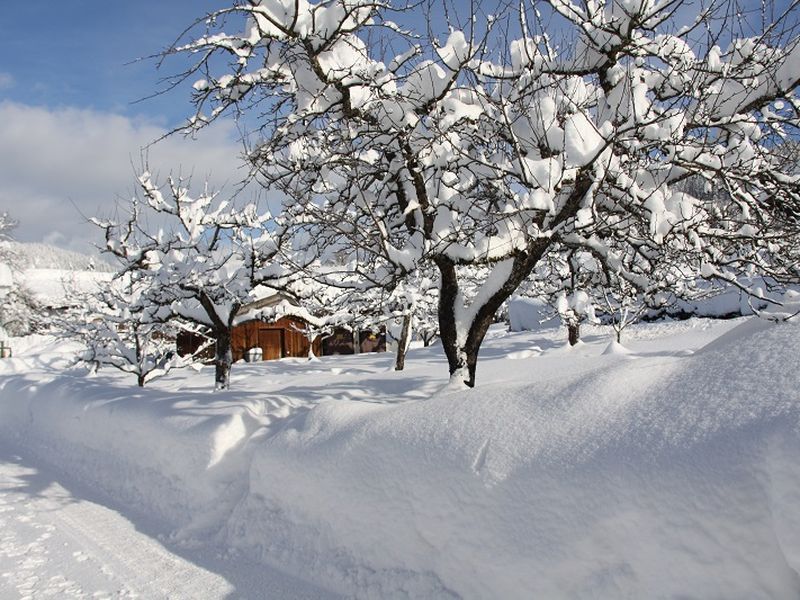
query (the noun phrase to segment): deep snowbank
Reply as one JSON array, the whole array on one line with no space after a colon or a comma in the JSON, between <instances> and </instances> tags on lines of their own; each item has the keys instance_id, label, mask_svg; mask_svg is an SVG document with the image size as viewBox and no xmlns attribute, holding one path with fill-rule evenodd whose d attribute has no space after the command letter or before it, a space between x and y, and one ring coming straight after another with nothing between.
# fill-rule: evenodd
<instances>
[{"instance_id":1,"label":"deep snowbank","mask_svg":"<svg viewBox=\"0 0 800 600\"><path fill-rule=\"evenodd\" d=\"M114 387L77 377L6 376L0 379L0 435L22 440L51 462L94 483L119 500L158 514L188 540L208 537L251 556L293 570L343 592L363 597L436 597L501 598L615 597L782 598L800 594L800 376L796 368L800 341L797 327L747 321L691 356L669 351L670 342L639 342L633 355L603 354L601 342L569 353L560 347L520 361L500 358L520 354L511 343L493 339L480 375L492 382L470 392L444 393L416 401L411 386L395 404L342 399L303 403L316 386L330 388L330 379L320 373L304 390L221 395ZM432 376L428 366L403 376L406 383ZM371 385L390 384L393 374L372 375ZM355 375L349 385L367 387Z\"/></svg>"}]
</instances>

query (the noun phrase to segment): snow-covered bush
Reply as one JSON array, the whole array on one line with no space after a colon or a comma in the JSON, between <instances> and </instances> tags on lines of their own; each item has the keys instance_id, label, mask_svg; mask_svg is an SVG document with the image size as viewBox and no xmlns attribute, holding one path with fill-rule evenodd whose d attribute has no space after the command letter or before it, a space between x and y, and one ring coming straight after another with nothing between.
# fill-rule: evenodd
<instances>
[{"instance_id":1,"label":"snow-covered bush","mask_svg":"<svg viewBox=\"0 0 800 600\"><path fill-rule=\"evenodd\" d=\"M149 301L148 293L151 282L135 275L125 274L108 282L91 294L82 294L73 290L73 296L77 301L72 308L57 316L57 330L61 336L72 341L80 341L85 348L78 356L79 361L88 364L93 371L106 365L136 376L138 386L142 387L148 382L169 372L178 360L175 350L175 327L169 324L170 311Z\"/></svg>"},{"instance_id":2,"label":"snow-covered bush","mask_svg":"<svg viewBox=\"0 0 800 600\"><path fill-rule=\"evenodd\" d=\"M23 284L16 284L13 288L0 297L0 326L9 334L15 336L24 336L38 331L47 326L44 309L30 291Z\"/></svg>"},{"instance_id":3,"label":"snow-covered bush","mask_svg":"<svg viewBox=\"0 0 800 600\"><path fill-rule=\"evenodd\" d=\"M43 310L33 295L24 284L21 274L23 265L13 240L12 232L18 223L5 212L0 214L0 329L8 334L16 336L28 335L43 326Z\"/></svg>"}]
</instances>

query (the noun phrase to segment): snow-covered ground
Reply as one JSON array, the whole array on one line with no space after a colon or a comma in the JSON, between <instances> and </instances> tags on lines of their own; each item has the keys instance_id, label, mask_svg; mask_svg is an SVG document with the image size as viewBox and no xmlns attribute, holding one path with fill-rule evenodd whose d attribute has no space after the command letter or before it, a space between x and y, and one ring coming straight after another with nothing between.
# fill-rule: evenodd
<instances>
[{"instance_id":1,"label":"snow-covered ground","mask_svg":"<svg viewBox=\"0 0 800 600\"><path fill-rule=\"evenodd\" d=\"M0 363L0 463L0 518L14 526L0 530L0 586L44 595L57 584L73 590L139 593L140 597L309 597L339 594L358 597L571 598L788 598L800 595L800 329L751 320L696 320L634 326L619 349L600 328L585 328L583 345L568 349L559 330L509 334L493 328L482 352L476 390L454 391L444 388L446 364L438 348L412 350L404 373L393 373L391 355L364 355L235 365L230 392L212 393L211 369L180 371L139 391L130 379L107 371L89 379L81 369L66 369L65 348L44 337L16 341L14 358ZM159 577L128 577L129 563L102 539L128 539L132 554L157 571L162 560L176 575L171 593L146 586ZM72 535L67 524L77 520L88 534Z\"/></svg>"},{"instance_id":2,"label":"snow-covered ground","mask_svg":"<svg viewBox=\"0 0 800 600\"><path fill-rule=\"evenodd\" d=\"M70 481L69 488L64 486L65 475L37 465L0 445L0 598L144 598L208 598L251 597L327 599L333 596L306 583L266 567L231 561L219 556L183 549L178 553L160 540L158 523L149 524L140 514L135 524L125 516L125 511L78 482Z\"/></svg>"}]
</instances>

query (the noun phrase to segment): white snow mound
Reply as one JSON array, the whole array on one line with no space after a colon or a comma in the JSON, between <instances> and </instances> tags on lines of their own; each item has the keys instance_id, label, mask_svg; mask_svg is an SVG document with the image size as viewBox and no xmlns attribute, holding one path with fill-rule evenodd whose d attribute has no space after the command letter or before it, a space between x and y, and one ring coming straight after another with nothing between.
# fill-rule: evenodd
<instances>
[{"instance_id":1,"label":"white snow mound","mask_svg":"<svg viewBox=\"0 0 800 600\"><path fill-rule=\"evenodd\" d=\"M83 378L60 376L42 385L29 374L0 377L0 435L24 441L50 460L92 482L119 499L160 515L184 538L207 536L250 557L302 573L330 588L358 597L570 598L665 597L708 598L786 598L800 595L800 388L796 366L800 340L797 327L748 321L690 356L632 350L638 360L601 352L608 341L597 346L595 356L543 355L518 360L486 359L479 377L493 367L506 375L474 390L437 394L427 399L378 403L341 397L303 405L290 395L171 393L95 386ZM304 394L320 397L309 380Z\"/></svg>"}]
</instances>

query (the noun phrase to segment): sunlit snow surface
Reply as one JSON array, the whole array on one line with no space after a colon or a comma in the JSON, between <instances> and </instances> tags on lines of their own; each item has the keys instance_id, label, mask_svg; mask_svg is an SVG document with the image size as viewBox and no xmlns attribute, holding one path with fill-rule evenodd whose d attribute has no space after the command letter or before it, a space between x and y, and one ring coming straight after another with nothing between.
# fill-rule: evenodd
<instances>
[{"instance_id":1,"label":"sunlit snow surface","mask_svg":"<svg viewBox=\"0 0 800 600\"><path fill-rule=\"evenodd\" d=\"M181 561L187 593L169 597L260 597L241 577L270 565L285 597L308 597L309 581L333 593L359 597L570 598L601 597L780 598L800 595L800 375L797 368L800 328L748 320L692 321L637 326L623 332L623 348L611 343L610 331L585 327L583 344L567 349L559 329L513 334L491 329L478 366L477 390L445 392L446 365L439 348L412 350L404 373L393 373L391 355L367 355L235 365L230 392L212 393L212 370L184 370L139 391L131 380L107 371L89 379L80 369L63 372L65 348L43 337L16 341L15 357L0 364L0 437L6 446L4 480L14 503L35 505L35 490L13 483L27 472L12 458L18 453L64 474L68 481L97 490L97 508L128 519L144 545L151 543ZM114 591L103 578L86 580L67 553L53 567L39 567L50 578L54 572L84 589ZM35 544L51 520L33 510L31 521L45 528L11 545ZM155 597L120 578L118 589ZM202 593L189 592L195 578L209 577ZM31 579L8 576L0 584L19 586ZM3 554L0 565L9 574L16 563ZM101 551L96 564L117 564Z\"/></svg>"}]
</instances>

